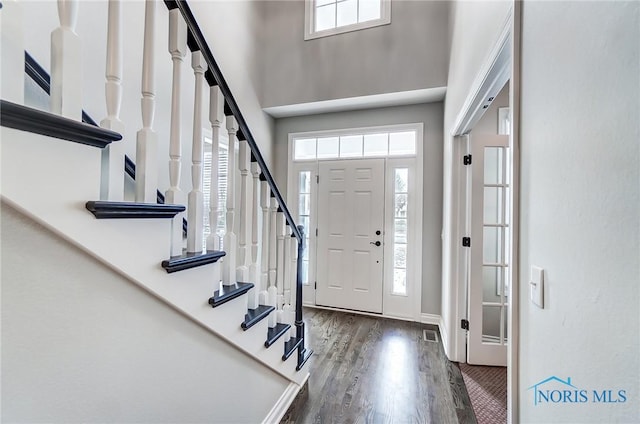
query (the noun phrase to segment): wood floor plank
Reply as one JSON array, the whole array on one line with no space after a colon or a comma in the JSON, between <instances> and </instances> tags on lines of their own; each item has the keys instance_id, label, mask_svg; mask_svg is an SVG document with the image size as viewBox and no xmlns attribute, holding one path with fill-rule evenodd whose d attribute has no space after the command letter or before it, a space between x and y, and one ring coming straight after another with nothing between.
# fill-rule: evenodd
<instances>
[{"instance_id":1,"label":"wood floor plank","mask_svg":"<svg viewBox=\"0 0 640 424\"><path fill-rule=\"evenodd\" d=\"M446 358L441 343L424 341L422 333L423 328L438 331L436 326L358 315L351 313L305 308L307 343L315 352L309 361L311 374L304 392L292 405L283 418L282 423L428 423L441 424L454 423L475 424L476 420L459 369Z\"/></svg>"}]
</instances>

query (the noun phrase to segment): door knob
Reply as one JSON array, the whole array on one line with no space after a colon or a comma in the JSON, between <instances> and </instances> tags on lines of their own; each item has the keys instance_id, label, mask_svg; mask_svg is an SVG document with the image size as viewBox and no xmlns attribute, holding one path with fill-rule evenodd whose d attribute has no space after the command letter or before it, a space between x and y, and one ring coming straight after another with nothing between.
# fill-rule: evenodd
<instances>
[{"instance_id":1,"label":"door knob","mask_svg":"<svg viewBox=\"0 0 640 424\"><path fill-rule=\"evenodd\" d=\"M369 243L377 246L380 246L381 244L381 242L379 241L375 241L377 242L371 242Z\"/></svg>"}]
</instances>

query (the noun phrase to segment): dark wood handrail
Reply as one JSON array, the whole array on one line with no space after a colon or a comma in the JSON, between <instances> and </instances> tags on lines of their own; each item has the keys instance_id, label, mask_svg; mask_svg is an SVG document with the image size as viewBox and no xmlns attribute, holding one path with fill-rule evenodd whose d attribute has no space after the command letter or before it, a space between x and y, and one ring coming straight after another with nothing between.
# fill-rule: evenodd
<instances>
[{"instance_id":1,"label":"dark wood handrail","mask_svg":"<svg viewBox=\"0 0 640 424\"><path fill-rule=\"evenodd\" d=\"M255 140L246 122L220 69L188 4L185 0L176 1L174 0L163 0L169 10L178 8L183 16L189 30L192 41L194 41L203 55L208 65L209 71L215 80L215 84L209 81L210 85L217 85L220 89L225 99L225 105L231 112L237 121L241 132L250 146L253 157L258 163L263 174L282 211L285 215L286 221L299 243L303 242L302 235L297 227L289 210L263 158Z\"/></svg>"}]
</instances>

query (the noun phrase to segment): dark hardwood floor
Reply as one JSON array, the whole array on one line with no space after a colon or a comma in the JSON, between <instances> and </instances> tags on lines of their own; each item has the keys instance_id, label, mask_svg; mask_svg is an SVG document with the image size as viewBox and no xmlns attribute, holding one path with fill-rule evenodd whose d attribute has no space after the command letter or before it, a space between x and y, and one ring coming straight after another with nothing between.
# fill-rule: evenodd
<instances>
[{"instance_id":1,"label":"dark hardwood floor","mask_svg":"<svg viewBox=\"0 0 640 424\"><path fill-rule=\"evenodd\" d=\"M459 368L447 360L438 333L438 343L423 340L423 328L437 331L437 327L422 324L358 315L351 313L305 308L304 313L307 329L307 342L314 351L310 364L310 377L307 385L287 412L280 423L433 423L437 424L456 423L476 423L470 401Z\"/></svg>"}]
</instances>

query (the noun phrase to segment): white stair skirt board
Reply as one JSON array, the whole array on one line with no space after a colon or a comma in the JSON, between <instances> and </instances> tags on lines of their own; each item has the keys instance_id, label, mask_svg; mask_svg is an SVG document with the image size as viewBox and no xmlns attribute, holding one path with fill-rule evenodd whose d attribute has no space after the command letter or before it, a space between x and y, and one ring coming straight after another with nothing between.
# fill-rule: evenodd
<instances>
[{"instance_id":1,"label":"white stair skirt board","mask_svg":"<svg viewBox=\"0 0 640 424\"><path fill-rule=\"evenodd\" d=\"M262 424L275 424L279 423L290 406L308 379L308 373L306 377L299 385L295 383L290 383L280 398L262 422Z\"/></svg>"},{"instance_id":2,"label":"white stair skirt board","mask_svg":"<svg viewBox=\"0 0 640 424\"><path fill-rule=\"evenodd\" d=\"M240 328L246 309L246 299L236 299L218 308L212 308L206 303L218 287L220 276L220 265L214 265L195 268L167 275L159 263L169 255L171 233L169 220L144 219L132 220L97 220L84 207L86 201L98 199L100 184L100 150L44 136L1 127L2 147L1 168L3 200L102 262L201 326L259 362L291 381L299 383L305 378L305 372L295 372L295 358L282 362L283 344L272 346L274 353L263 353L267 332L265 319L261 323L264 327L252 328L244 333ZM30 163L31 172L21 172L20 165Z\"/></svg>"}]
</instances>

